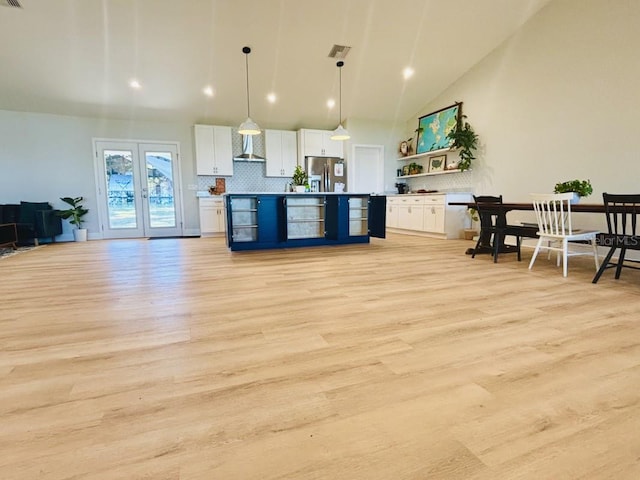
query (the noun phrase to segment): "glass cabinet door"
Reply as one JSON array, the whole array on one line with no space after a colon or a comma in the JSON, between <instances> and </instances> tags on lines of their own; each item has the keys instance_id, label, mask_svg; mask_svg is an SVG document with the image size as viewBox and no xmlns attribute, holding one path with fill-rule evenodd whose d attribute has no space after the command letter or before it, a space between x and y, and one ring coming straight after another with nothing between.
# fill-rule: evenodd
<instances>
[{"instance_id":1,"label":"glass cabinet door","mask_svg":"<svg viewBox=\"0 0 640 480\"><path fill-rule=\"evenodd\" d=\"M350 197L348 201L349 203L349 236L353 236L368 235L368 197L362 196L364 197Z\"/></svg>"},{"instance_id":2,"label":"glass cabinet door","mask_svg":"<svg viewBox=\"0 0 640 480\"><path fill-rule=\"evenodd\" d=\"M286 203L287 239L297 239L320 238L325 237L325 209L326 205L324 196L311 196L305 195L299 197L287 196Z\"/></svg>"},{"instance_id":3,"label":"glass cabinet door","mask_svg":"<svg viewBox=\"0 0 640 480\"><path fill-rule=\"evenodd\" d=\"M258 242L258 220L257 216L258 208L258 201L257 197L232 197L230 198L231 212L232 238L234 242Z\"/></svg>"}]
</instances>

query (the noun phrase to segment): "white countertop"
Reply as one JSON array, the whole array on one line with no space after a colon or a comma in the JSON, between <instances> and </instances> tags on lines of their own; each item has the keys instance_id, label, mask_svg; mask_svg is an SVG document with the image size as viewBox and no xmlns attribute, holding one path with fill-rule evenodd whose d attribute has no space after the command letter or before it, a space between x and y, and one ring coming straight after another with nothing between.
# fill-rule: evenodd
<instances>
[{"instance_id":1,"label":"white countertop","mask_svg":"<svg viewBox=\"0 0 640 480\"><path fill-rule=\"evenodd\" d=\"M359 192L296 192L227 192L222 195L285 195L289 196L303 195L316 196L339 195L386 195L382 194Z\"/></svg>"},{"instance_id":2,"label":"white countertop","mask_svg":"<svg viewBox=\"0 0 640 480\"><path fill-rule=\"evenodd\" d=\"M418 196L441 195L471 195L471 193L469 192L438 191L438 192L421 193L411 192L413 193L399 194L395 193L391 194L387 194L387 196L401 197L414 196Z\"/></svg>"}]
</instances>

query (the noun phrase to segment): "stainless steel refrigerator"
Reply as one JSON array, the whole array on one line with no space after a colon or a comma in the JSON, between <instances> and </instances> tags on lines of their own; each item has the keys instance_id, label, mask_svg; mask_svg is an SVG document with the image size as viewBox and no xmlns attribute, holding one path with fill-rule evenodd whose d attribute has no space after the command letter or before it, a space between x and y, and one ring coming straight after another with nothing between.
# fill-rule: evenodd
<instances>
[{"instance_id":1,"label":"stainless steel refrigerator","mask_svg":"<svg viewBox=\"0 0 640 480\"><path fill-rule=\"evenodd\" d=\"M305 157L305 168L308 175L310 188L312 192L347 192L347 166L343 159L331 157Z\"/></svg>"}]
</instances>

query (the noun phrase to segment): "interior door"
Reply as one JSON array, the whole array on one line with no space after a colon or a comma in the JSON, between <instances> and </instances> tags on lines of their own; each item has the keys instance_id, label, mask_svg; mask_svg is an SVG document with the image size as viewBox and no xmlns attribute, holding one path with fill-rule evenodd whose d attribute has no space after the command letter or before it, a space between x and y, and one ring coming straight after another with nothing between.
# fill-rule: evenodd
<instances>
[{"instance_id":1,"label":"interior door","mask_svg":"<svg viewBox=\"0 0 640 480\"><path fill-rule=\"evenodd\" d=\"M350 170L349 177L349 191L355 193L382 193L384 190L384 147L381 145L353 145L352 150L352 154L348 161Z\"/></svg>"},{"instance_id":2,"label":"interior door","mask_svg":"<svg viewBox=\"0 0 640 480\"><path fill-rule=\"evenodd\" d=\"M177 144L157 144L122 141L95 141L97 189L100 219L104 238L125 238L181 236L182 228L180 197L177 187L179 185L178 154Z\"/></svg>"}]
</instances>

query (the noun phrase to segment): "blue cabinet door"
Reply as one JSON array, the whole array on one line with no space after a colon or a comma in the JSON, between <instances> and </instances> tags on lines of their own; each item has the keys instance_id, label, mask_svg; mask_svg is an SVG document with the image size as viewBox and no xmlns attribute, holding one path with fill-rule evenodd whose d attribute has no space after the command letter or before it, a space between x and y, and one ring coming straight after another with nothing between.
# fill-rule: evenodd
<instances>
[{"instance_id":1,"label":"blue cabinet door","mask_svg":"<svg viewBox=\"0 0 640 480\"><path fill-rule=\"evenodd\" d=\"M282 237L281 233L282 217L282 197L273 195L262 195L258 197L258 242L262 244L276 244L281 241Z\"/></svg>"},{"instance_id":2,"label":"blue cabinet door","mask_svg":"<svg viewBox=\"0 0 640 480\"><path fill-rule=\"evenodd\" d=\"M369 199L369 234L371 237L382 238L386 238L386 196L371 196Z\"/></svg>"},{"instance_id":3,"label":"blue cabinet door","mask_svg":"<svg viewBox=\"0 0 640 480\"><path fill-rule=\"evenodd\" d=\"M243 195L230 195L226 197L227 205L227 245L233 250L244 250L260 248L275 248L287 238L283 230L284 220L283 196L277 195Z\"/></svg>"}]
</instances>

